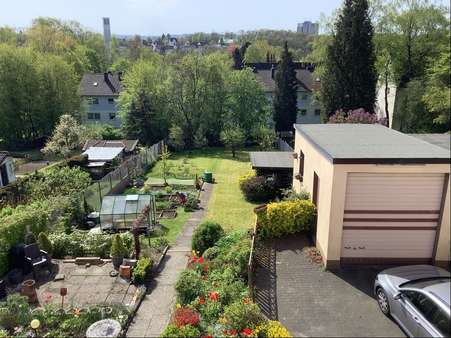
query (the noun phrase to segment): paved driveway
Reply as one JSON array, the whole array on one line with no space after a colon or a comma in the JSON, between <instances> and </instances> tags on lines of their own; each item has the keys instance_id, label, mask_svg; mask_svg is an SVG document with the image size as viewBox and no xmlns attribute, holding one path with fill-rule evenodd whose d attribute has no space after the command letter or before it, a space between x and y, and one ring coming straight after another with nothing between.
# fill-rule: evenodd
<instances>
[{"instance_id":1,"label":"paved driveway","mask_svg":"<svg viewBox=\"0 0 451 338\"><path fill-rule=\"evenodd\" d=\"M258 270L257 277L260 289L256 289L259 303L263 303L264 312L271 317L277 317L289 330L295 336L310 336L317 337L334 336L357 337L406 337L401 329L392 321L383 315L372 295L372 284L379 269L364 268L356 268L334 272L326 271L318 265L310 263L302 251L303 247L308 246L307 240L303 237L292 237L273 242L273 248L266 258L265 268Z\"/></svg>"}]
</instances>

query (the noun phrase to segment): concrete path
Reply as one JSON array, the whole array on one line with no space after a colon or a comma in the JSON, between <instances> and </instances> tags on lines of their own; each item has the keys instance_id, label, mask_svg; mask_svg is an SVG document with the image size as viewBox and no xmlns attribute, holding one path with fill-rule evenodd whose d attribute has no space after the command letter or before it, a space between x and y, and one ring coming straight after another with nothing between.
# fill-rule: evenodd
<instances>
[{"instance_id":1,"label":"concrete path","mask_svg":"<svg viewBox=\"0 0 451 338\"><path fill-rule=\"evenodd\" d=\"M174 287L179 273L185 269L189 255L191 251L191 239L193 232L196 227L202 220L207 209L207 205L214 185L205 183L200 197L201 201L200 206L200 210L193 212L177 238L175 245L168 251L160 269L161 272L154 278L146 296L140 306L127 333L127 337L158 337L169 323L176 301L176 293Z\"/></svg>"}]
</instances>

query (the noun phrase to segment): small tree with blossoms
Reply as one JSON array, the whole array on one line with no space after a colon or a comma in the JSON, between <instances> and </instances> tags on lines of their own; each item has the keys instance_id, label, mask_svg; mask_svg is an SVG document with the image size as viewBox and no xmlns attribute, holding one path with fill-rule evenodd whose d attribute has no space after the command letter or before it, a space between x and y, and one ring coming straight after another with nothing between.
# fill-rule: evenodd
<instances>
[{"instance_id":1,"label":"small tree with blossoms","mask_svg":"<svg viewBox=\"0 0 451 338\"><path fill-rule=\"evenodd\" d=\"M358 108L360 109L351 110L346 113L342 110L337 110L336 113L329 118L328 123L344 123L365 124L379 124L387 126L387 118L378 118L376 114L365 111L363 108Z\"/></svg>"}]
</instances>

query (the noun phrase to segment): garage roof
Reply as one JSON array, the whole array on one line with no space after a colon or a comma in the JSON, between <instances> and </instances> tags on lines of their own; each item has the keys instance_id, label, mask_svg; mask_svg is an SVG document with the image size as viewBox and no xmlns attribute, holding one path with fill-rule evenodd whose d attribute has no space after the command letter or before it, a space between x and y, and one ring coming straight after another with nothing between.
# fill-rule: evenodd
<instances>
[{"instance_id":1,"label":"garage roof","mask_svg":"<svg viewBox=\"0 0 451 338\"><path fill-rule=\"evenodd\" d=\"M427 163L449 163L451 158L448 150L391 129L375 124L317 124L305 125L295 124L295 129L307 139L325 156L333 163L340 164L404 164Z\"/></svg>"},{"instance_id":2,"label":"garage roof","mask_svg":"<svg viewBox=\"0 0 451 338\"><path fill-rule=\"evenodd\" d=\"M408 134L410 135L430 143L441 147L450 150L450 147L451 135L447 133L445 134Z\"/></svg>"},{"instance_id":3,"label":"garage roof","mask_svg":"<svg viewBox=\"0 0 451 338\"><path fill-rule=\"evenodd\" d=\"M274 151L276 152L250 152L250 157L253 169L260 168L269 168L288 169L293 168L293 161L292 152L284 152L278 151L280 152Z\"/></svg>"}]
</instances>

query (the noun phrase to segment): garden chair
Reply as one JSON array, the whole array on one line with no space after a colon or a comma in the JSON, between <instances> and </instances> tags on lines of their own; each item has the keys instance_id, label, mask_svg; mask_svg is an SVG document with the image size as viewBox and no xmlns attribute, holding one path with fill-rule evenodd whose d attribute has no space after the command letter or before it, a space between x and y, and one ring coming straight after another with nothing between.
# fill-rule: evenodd
<instances>
[{"instance_id":1,"label":"garden chair","mask_svg":"<svg viewBox=\"0 0 451 338\"><path fill-rule=\"evenodd\" d=\"M50 274L52 273L52 266L51 259L46 251L40 250L38 244L35 243L25 246L24 250L25 252L25 257L27 261L30 265L33 271L33 275L35 280L37 279L37 272L43 268L47 268Z\"/></svg>"}]
</instances>

